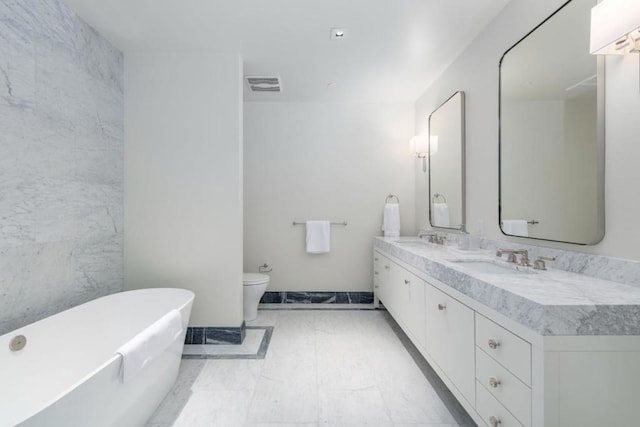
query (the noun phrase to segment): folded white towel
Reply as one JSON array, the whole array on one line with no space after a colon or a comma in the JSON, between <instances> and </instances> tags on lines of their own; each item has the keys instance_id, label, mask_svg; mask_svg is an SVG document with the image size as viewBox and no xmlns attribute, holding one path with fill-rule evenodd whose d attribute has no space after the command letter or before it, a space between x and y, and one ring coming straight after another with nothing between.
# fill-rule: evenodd
<instances>
[{"instance_id":1,"label":"folded white towel","mask_svg":"<svg viewBox=\"0 0 640 427\"><path fill-rule=\"evenodd\" d=\"M308 253L313 254L330 253L330 221L306 221L306 249Z\"/></svg>"},{"instance_id":2,"label":"folded white towel","mask_svg":"<svg viewBox=\"0 0 640 427\"><path fill-rule=\"evenodd\" d=\"M183 332L183 325L180 313L177 309L173 309L161 318L141 332L117 350L116 353L122 354L121 372L121 381L124 383L129 381L135 377L144 367L149 362L166 350Z\"/></svg>"},{"instance_id":3,"label":"folded white towel","mask_svg":"<svg viewBox=\"0 0 640 427\"><path fill-rule=\"evenodd\" d=\"M528 237L528 225L527 220L502 220L502 229L505 234L511 235L515 236Z\"/></svg>"},{"instance_id":4,"label":"folded white towel","mask_svg":"<svg viewBox=\"0 0 640 427\"><path fill-rule=\"evenodd\" d=\"M448 204L444 203L434 203L433 206L434 213L433 226L436 227L450 227L450 222L449 209Z\"/></svg>"},{"instance_id":5,"label":"folded white towel","mask_svg":"<svg viewBox=\"0 0 640 427\"><path fill-rule=\"evenodd\" d=\"M400 233L400 221L399 204L393 203L386 203L384 207L383 218L383 223L382 230L385 237L399 237Z\"/></svg>"}]
</instances>

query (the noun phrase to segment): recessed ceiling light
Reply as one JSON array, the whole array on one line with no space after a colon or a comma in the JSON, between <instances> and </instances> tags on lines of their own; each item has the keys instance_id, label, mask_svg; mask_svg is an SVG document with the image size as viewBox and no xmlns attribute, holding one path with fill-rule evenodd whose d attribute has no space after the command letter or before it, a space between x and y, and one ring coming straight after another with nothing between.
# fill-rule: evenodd
<instances>
[{"instance_id":1,"label":"recessed ceiling light","mask_svg":"<svg viewBox=\"0 0 640 427\"><path fill-rule=\"evenodd\" d=\"M342 28L331 28L331 33L330 31L331 37L329 37L333 40L340 40L346 38L346 29Z\"/></svg>"}]
</instances>

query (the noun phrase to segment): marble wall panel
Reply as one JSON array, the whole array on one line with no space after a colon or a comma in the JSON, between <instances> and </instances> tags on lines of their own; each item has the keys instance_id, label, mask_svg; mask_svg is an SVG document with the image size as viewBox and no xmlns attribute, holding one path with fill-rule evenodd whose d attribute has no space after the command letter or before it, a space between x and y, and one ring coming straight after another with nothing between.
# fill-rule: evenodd
<instances>
[{"instance_id":1,"label":"marble wall panel","mask_svg":"<svg viewBox=\"0 0 640 427\"><path fill-rule=\"evenodd\" d=\"M123 132L123 55L79 18L59 0L2 0L0 6L0 162L0 334L97 297L122 290Z\"/></svg>"}]
</instances>

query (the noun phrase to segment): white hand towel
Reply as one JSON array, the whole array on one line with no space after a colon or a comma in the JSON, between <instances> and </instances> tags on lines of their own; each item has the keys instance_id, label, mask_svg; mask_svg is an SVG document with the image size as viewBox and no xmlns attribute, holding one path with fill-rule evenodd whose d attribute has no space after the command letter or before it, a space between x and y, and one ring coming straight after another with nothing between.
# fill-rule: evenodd
<instances>
[{"instance_id":1,"label":"white hand towel","mask_svg":"<svg viewBox=\"0 0 640 427\"><path fill-rule=\"evenodd\" d=\"M314 254L330 253L330 221L306 221L306 247L307 253Z\"/></svg>"},{"instance_id":2,"label":"white hand towel","mask_svg":"<svg viewBox=\"0 0 640 427\"><path fill-rule=\"evenodd\" d=\"M528 237L528 225L527 220L502 220L502 229L504 232L506 234L515 236Z\"/></svg>"},{"instance_id":3,"label":"white hand towel","mask_svg":"<svg viewBox=\"0 0 640 427\"><path fill-rule=\"evenodd\" d=\"M434 222L433 226L442 227L450 227L450 222L449 209L448 204L444 203L433 203L434 215Z\"/></svg>"},{"instance_id":4,"label":"white hand towel","mask_svg":"<svg viewBox=\"0 0 640 427\"><path fill-rule=\"evenodd\" d=\"M182 319L179 310L173 309L168 313L134 337L128 342L119 348L116 352L122 355L121 372L121 381L125 383L131 380L143 369L145 365L163 352L182 334L183 330Z\"/></svg>"},{"instance_id":5,"label":"white hand towel","mask_svg":"<svg viewBox=\"0 0 640 427\"><path fill-rule=\"evenodd\" d=\"M399 237L400 233L400 220L399 205L395 203L386 203L384 207L383 218L383 223L382 230L385 237Z\"/></svg>"}]
</instances>

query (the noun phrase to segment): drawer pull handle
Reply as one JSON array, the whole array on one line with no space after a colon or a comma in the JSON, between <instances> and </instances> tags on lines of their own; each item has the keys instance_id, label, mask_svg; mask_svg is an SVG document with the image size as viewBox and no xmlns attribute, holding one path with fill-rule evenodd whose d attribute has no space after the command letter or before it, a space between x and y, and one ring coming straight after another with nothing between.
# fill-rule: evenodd
<instances>
[{"instance_id":1,"label":"drawer pull handle","mask_svg":"<svg viewBox=\"0 0 640 427\"><path fill-rule=\"evenodd\" d=\"M379 274L378 271L374 271L374 275L378 275Z\"/></svg>"},{"instance_id":2,"label":"drawer pull handle","mask_svg":"<svg viewBox=\"0 0 640 427\"><path fill-rule=\"evenodd\" d=\"M385 269L388 269L386 270L390 269L390 266L389 265L385 265Z\"/></svg>"},{"instance_id":3,"label":"drawer pull handle","mask_svg":"<svg viewBox=\"0 0 640 427\"><path fill-rule=\"evenodd\" d=\"M492 388L497 388L501 383L500 381L493 377L492 376L489 380L489 383Z\"/></svg>"},{"instance_id":4,"label":"drawer pull handle","mask_svg":"<svg viewBox=\"0 0 640 427\"><path fill-rule=\"evenodd\" d=\"M377 257L375 257L374 260L377 261L380 259Z\"/></svg>"},{"instance_id":5,"label":"drawer pull handle","mask_svg":"<svg viewBox=\"0 0 640 427\"><path fill-rule=\"evenodd\" d=\"M404 282L406 284L410 284L410 281L405 279Z\"/></svg>"},{"instance_id":6,"label":"drawer pull handle","mask_svg":"<svg viewBox=\"0 0 640 427\"><path fill-rule=\"evenodd\" d=\"M379 285L375 284L377 285L373 286L377 289L378 287L379 289Z\"/></svg>"},{"instance_id":7,"label":"drawer pull handle","mask_svg":"<svg viewBox=\"0 0 640 427\"><path fill-rule=\"evenodd\" d=\"M488 345L490 348L495 350L496 349L500 346L500 343L497 341L493 339L489 339L488 344Z\"/></svg>"},{"instance_id":8,"label":"drawer pull handle","mask_svg":"<svg viewBox=\"0 0 640 427\"><path fill-rule=\"evenodd\" d=\"M446 309L446 305L444 304L438 304L438 310L440 311L444 311Z\"/></svg>"},{"instance_id":9,"label":"drawer pull handle","mask_svg":"<svg viewBox=\"0 0 640 427\"><path fill-rule=\"evenodd\" d=\"M491 416L489 419L489 420L491 427L497 427L501 424L501 420L498 418L494 416Z\"/></svg>"}]
</instances>

